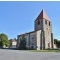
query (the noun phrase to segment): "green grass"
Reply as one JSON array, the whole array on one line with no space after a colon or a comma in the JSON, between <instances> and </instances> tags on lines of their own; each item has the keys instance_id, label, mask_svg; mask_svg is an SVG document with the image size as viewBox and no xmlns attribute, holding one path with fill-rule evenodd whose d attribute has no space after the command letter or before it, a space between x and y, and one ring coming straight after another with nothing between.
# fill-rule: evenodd
<instances>
[{"instance_id":1,"label":"green grass","mask_svg":"<svg viewBox=\"0 0 60 60\"><path fill-rule=\"evenodd\" d=\"M60 52L60 50L27 50L25 51L36 52Z\"/></svg>"}]
</instances>

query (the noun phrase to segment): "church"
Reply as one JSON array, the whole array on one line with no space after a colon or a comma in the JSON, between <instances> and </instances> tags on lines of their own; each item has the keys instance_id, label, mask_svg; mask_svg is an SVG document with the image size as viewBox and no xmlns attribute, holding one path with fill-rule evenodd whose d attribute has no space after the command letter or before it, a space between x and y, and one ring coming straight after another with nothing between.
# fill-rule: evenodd
<instances>
[{"instance_id":1,"label":"church","mask_svg":"<svg viewBox=\"0 0 60 60\"><path fill-rule=\"evenodd\" d=\"M48 49L52 49L54 44L53 38L52 27L52 23L47 15L43 9L40 14L38 16L34 22L34 31L33 31L23 34L17 36L17 48L19 48L20 42L20 40L22 37L24 35L26 39L26 47L30 49L41 50Z\"/></svg>"}]
</instances>

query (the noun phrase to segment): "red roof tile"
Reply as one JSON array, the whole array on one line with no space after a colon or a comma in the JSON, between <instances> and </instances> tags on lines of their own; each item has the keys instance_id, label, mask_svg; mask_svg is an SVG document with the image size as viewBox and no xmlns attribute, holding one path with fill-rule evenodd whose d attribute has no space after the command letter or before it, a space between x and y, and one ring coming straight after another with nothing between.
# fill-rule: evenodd
<instances>
[{"instance_id":1,"label":"red roof tile","mask_svg":"<svg viewBox=\"0 0 60 60\"><path fill-rule=\"evenodd\" d=\"M44 10L43 9L36 19L37 20L43 19L50 20Z\"/></svg>"}]
</instances>

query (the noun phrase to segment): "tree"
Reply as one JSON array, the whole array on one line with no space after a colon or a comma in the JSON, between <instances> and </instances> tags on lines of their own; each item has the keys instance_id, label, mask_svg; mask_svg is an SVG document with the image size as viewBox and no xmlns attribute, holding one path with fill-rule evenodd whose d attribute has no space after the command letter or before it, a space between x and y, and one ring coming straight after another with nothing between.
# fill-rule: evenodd
<instances>
[{"instance_id":1,"label":"tree","mask_svg":"<svg viewBox=\"0 0 60 60\"><path fill-rule=\"evenodd\" d=\"M22 36L21 40L20 38L20 47L18 48L22 49L26 49L26 40L25 36Z\"/></svg>"},{"instance_id":2,"label":"tree","mask_svg":"<svg viewBox=\"0 0 60 60\"><path fill-rule=\"evenodd\" d=\"M54 44L58 44L58 40L56 39L54 39Z\"/></svg>"},{"instance_id":3,"label":"tree","mask_svg":"<svg viewBox=\"0 0 60 60\"><path fill-rule=\"evenodd\" d=\"M8 46L9 46L9 42L8 37L6 34L2 33L1 35L0 33L0 46L5 46L3 45Z\"/></svg>"},{"instance_id":4,"label":"tree","mask_svg":"<svg viewBox=\"0 0 60 60\"><path fill-rule=\"evenodd\" d=\"M56 46L59 47L60 47L60 40L54 39L54 44L58 45Z\"/></svg>"},{"instance_id":5,"label":"tree","mask_svg":"<svg viewBox=\"0 0 60 60\"><path fill-rule=\"evenodd\" d=\"M60 48L60 40L58 40L58 48Z\"/></svg>"}]
</instances>

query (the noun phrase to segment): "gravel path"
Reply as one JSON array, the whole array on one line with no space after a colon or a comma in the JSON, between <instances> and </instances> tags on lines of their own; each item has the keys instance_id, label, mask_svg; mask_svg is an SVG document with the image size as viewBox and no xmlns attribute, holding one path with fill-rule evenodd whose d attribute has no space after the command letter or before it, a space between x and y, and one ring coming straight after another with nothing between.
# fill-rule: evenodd
<instances>
[{"instance_id":1,"label":"gravel path","mask_svg":"<svg viewBox=\"0 0 60 60\"><path fill-rule=\"evenodd\" d=\"M0 50L0 60L60 60L60 53L58 52L32 52L26 51L14 50L1 49Z\"/></svg>"}]
</instances>

